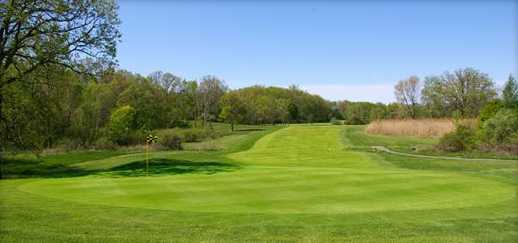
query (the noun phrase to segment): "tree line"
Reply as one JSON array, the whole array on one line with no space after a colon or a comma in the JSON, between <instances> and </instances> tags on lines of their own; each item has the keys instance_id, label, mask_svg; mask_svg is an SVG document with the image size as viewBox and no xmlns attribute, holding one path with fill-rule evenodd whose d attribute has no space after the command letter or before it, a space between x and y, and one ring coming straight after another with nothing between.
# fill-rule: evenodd
<instances>
[{"instance_id":1,"label":"tree line","mask_svg":"<svg viewBox=\"0 0 518 243\"><path fill-rule=\"evenodd\" d=\"M2 107L2 115L7 122L2 123L2 144L15 148L40 148L51 147L59 143L72 143L86 147L90 146L100 139L110 139L121 145L132 143L132 139L137 140L146 132L158 129L193 126L208 127L211 122L224 121L234 124L267 124L305 122L323 122L329 120L330 108L329 102L319 96L310 94L295 87L286 88L255 86L231 91L222 80L214 76L206 76L198 80L187 80L167 72L157 71L146 77L126 71L110 69L95 77L79 74L62 67L53 66L27 77L35 82L18 82L10 84L2 91L3 102Z\"/></svg>"},{"instance_id":2,"label":"tree line","mask_svg":"<svg viewBox=\"0 0 518 243\"><path fill-rule=\"evenodd\" d=\"M230 124L260 124L324 122L339 119L348 124L366 124L375 119L435 117L457 117L466 118L496 114L500 103L497 90L488 75L472 68L467 68L424 78L423 84L418 77L413 76L398 82L395 87L397 102L389 104L345 101L331 102L293 86L286 88L255 86L234 90L230 90L222 79L209 75L197 80L187 80L170 73L160 71L154 72L146 77L116 68L116 48L121 36L116 2L111 0L84 0L80 1L60 0L28 0L22 1L9 0L0 2L0 118L0 150L48 148L60 143L71 143L86 147L102 140L108 140L123 145L139 139L145 133L156 129L191 126L207 128L215 121L224 121Z\"/></svg>"},{"instance_id":3,"label":"tree line","mask_svg":"<svg viewBox=\"0 0 518 243\"><path fill-rule=\"evenodd\" d=\"M440 75L434 75L425 77L422 82L418 76L411 76L405 79L398 81L394 87L394 94L397 101L389 104L365 102L351 102L345 101L335 103L347 124L366 124L374 120L381 119L449 118L475 118L479 117L485 106L491 103L502 99L496 86L489 75L472 68L464 68L449 72L445 72ZM514 81L514 77L510 75L505 87L512 85Z\"/></svg>"},{"instance_id":4,"label":"tree line","mask_svg":"<svg viewBox=\"0 0 518 243\"><path fill-rule=\"evenodd\" d=\"M317 95L313 95L301 90L295 86L290 86L288 89L276 87L253 86L228 92L221 99L222 109L220 116L224 121L229 122L232 126L239 123L250 124L264 124L268 123L272 124L281 123L301 123L324 122L329 121L331 113L331 107L329 102Z\"/></svg>"}]
</instances>

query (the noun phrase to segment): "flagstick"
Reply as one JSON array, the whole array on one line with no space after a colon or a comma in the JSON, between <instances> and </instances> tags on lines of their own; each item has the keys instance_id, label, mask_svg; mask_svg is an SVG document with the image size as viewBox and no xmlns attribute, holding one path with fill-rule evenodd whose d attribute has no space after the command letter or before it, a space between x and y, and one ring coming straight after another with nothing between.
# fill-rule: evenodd
<instances>
[{"instance_id":1,"label":"flagstick","mask_svg":"<svg viewBox=\"0 0 518 243\"><path fill-rule=\"evenodd\" d=\"M149 144L147 141L146 146L146 176L148 176L149 162Z\"/></svg>"}]
</instances>

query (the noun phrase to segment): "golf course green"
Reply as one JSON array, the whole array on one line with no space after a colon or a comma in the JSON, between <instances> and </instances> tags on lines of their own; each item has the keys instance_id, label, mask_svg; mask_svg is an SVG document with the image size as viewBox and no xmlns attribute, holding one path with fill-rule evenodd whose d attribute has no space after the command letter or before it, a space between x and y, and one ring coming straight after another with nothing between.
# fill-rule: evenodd
<instances>
[{"instance_id":1,"label":"golf course green","mask_svg":"<svg viewBox=\"0 0 518 243\"><path fill-rule=\"evenodd\" d=\"M81 176L52 178L14 179L0 181L0 242L29 241L116 241L226 242L263 241L308 242L515 242L518 238L517 161L502 162L450 160L425 158L421 159L374 152L354 147L363 137L347 137L353 127L322 125L291 125L283 128L250 133L232 141L234 145L219 151L156 152L152 154L149 175L142 174L143 154L119 155L102 159L71 164L69 167L93 172Z\"/></svg>"}]
</instances>

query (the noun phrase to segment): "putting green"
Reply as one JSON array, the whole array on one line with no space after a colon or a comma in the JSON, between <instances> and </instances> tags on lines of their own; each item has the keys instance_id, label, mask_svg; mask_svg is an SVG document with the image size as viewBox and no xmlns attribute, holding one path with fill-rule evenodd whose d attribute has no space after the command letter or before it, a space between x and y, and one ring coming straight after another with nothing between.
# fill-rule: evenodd
<instances>
[{"instance_id":1,"label":"putting green","mask_svg":"<svg viewBox=\"0 0 518 243\"><path fill-rule=\"evenodd\" d=\"M200 212L272 213L305 213L328 214L385 211L427 209L461 208L495 203L513 198L516 190L511 185L458 173L406 170L389 166L377 157L364 153L345 150L341 140L342 127L334 126L291 126L263 137L249 150L226 156L241 165L239 169L207 175L203 174L190 174L124 178L83 177L75 178L39 180L21 185L18 189L47 197L76 202L104 205L166 210Z\"/></svg>"}]
</instances>

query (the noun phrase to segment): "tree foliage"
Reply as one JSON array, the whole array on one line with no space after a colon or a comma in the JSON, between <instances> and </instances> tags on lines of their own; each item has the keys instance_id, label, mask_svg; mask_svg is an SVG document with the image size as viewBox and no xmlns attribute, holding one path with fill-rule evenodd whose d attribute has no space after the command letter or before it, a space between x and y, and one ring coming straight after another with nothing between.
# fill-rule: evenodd
<instances>
[{"instance_id":1,"label":"tree foliage","mask_svg":"<svg viewBox=\"0 0 518 243\"><path fill-rule=\"evenodd\" d=\"M395 86L395 95L397 100L401 105L405 107L407 112L411 118L417 118L417 112L420 94L420 84L418 76L412 76L407 79L399 81Z\"/></svg>"},{"instance_id":2,"label":"tree foliage","mask_svg":"<svg viewBox=\"0 0 518 243\"><path fill-rule=\"evenodd\" d=\"M501 109L491 118L484 122L482 129L483 134L485 142L496 145L505 144L518 144L518 112L508 109Z\"/></svg>"},{"instance_id":3,"label":"tree foliage","mask_svg":"<svg viewBox=\"0 0 518 243\"><path fill-rule=\"evenodd\" d=\"M0 127L1 147L12 146L24 148L35 148L51 145L56 138L63 135L71 118L76 99L66 100L77 94L76 78L68 76L71 71L92 75L94 66L108 65L114 61L117 43L120 37L118 29L119 21L117 13L117 4L111 0L84 0L80 1L62 0L27 0L23 1L7 0L0 2ZM89 58L90 65L86 65L85 58ZM59 113L64 112L64 117Z\"/></svg>"},{"instance_id":4,"label":"tree foliage","mask_svg":"<svg viewBox=\"0 0 518 243\"><path fill-rule=\"evenodd\" d=\"M13 82L26 81L27 75L32 73L41 68L47 68L51 65L57 65L80 71L80 60L86 57L104 61L112 61L116 53L116 45L120 35L118 28L119 22L116 2L109 0L85 0L81 1L61 0L28 0L22 1L8 0L0 3L0 15L2 20L0 24L0 88Z\"/></svg>"},{"instance_id":5,"label":"tree foliage","mask_svg":"<svg viewBox=\"0 0 518 243\"><path fill-rule=\"evenodd\" d=\"M452 73L446 71L443 75L428 77L425 80L425 85L422 92L422 100L425 106L433 117L457 116L465 118L470 117L477 117L483 106L496 97L496 90L493 83L490 79L487 74L483 73L471 68L466 68L457 70Z\"/></svg>"},{"instance_id":6,"label":"tree foliage","mask_svg":"<svg viewBox=\"0 0 518 243\"><path fill-rule=\"evenodd\" d=\"M317 122L328 121L331 113L331 104L319 96L309 94L294 87L287 89L275 87L252 86L250 87L231 91L223 97L223 105L222 116L235 121L239 120L244 123L250 124L254 124L298 122Z\"/></svg>"},{"instance_id":7,"label":"tree foliage","mask_svg":"<svg viewBox=\"0 0 518 243\"><path fill-rule=\"evenodd\" d=\"M233 132L235 124L242 123L244 120L246 112L246 108L242 102L243 100L238 92L229 92L224 95L221 100L221 105L222 109L220 115L220 117L231 125L231 129Z\"/></svg>"},{"instance_id":8,"label":"tree foliage","mask_svg":"<svg viewBox=\"0 0 518 243\"><path fill-rule=\"evenodd\" d=\"M505 85L502 93L503 105L507 107L508 108L518 108L518 84L517 82L512 75L510 75L508 80Z\"/></svg>"},{"instance_id":9,"label":"tree foliage","mask_svg":"<svg viewBox=\"0 0 518 243\"><path fill-rule=\"evenodd\" d=\"M384 104L380 103L362 102L357 102L343 101L345 102L340 102L339 107L346 124L356 125L363 124L367 124L374 120L389 118L393 118L388 111L388 106Z\"/></svg>"},{"instance_id":10,"label":"tree foliage","mask_svg":"<svg viewBox=\"0 0 518 243\"><path fill-rule=\"evenodd\" d=\"M135 109L128 105L121 107L117 109L111 114L109 126L110 132L110 136L113 142L123 145L128 145L128 139L132 130L135 128L135 123L136 113Z\"/></svg>"},{"instance_id":11,"label":"tree foliage","mask_svg":"<svg viewBox=\"0 0 518 243\"><path fill-rule=\"evenodd\" d=\"M210 75L203 77L197 88L197 94L199 98L199 102L197 102L199 109L202 113L202 119L204 125L209 121L217 118L220 112L220 100L221 98L227 90L227 88L223 81L214 76Z\"/></svg>"}]
</instances>

